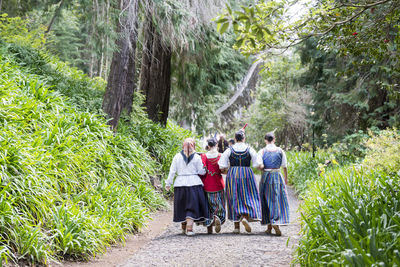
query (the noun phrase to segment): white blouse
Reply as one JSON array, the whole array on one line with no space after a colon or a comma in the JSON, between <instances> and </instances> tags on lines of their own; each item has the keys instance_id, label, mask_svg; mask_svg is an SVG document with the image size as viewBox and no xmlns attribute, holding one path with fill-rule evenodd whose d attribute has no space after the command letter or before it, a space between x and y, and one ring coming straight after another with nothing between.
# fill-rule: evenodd
<instances>
[{"instance_id":1,"label":"white blouse","mask_svg":"<svg viewBox=\"0 0 400 267\"><path fill-rule=\"evenodd\" d=\"M179 153L174 156L170 169L168 178L166 181L166 186L170 186L174 183L174 187L191 186L199 185L203 185L202 181L198 175L204 175L206 172L203 165L201 158L196 152L191 160L187 165L181 153ZM175 174L178 174L174 182Z\"/></svg>"},{"instance_id":2,"label":"white blouse","mask_svg":"<svg viewBox=\"0 0 400 267\"><path fill-rule=\"evenodd\" d=\"M220 160L218 162L220 169L224 169L229 167L229 158L231 154L231 149L229 148L224 151L224 152L221 156ZM236 142L232 147L234 151L239 152L244 152L249 146L248 144L241 142ZM249 152L250 152L252 165L253 167L257 167L259 165L257 161L257 153L254 149L250 147Z\"/></svg>"},{"instance_id":3,"label":"white blouse","mask_svg":"<svg viewBox=\"0 0 400 267\"><path fill-rule=\"evenodd\" d=\"M277 150L282 152L282 160L281 167L287 167L287 159L284 151L280 148L275 145L275 144L272 143L267 145L266 146L264 149L259 150L258 154L257 155L257 159L258 165L263 165L263 150L271 151L275 151Z\"/></svg>"},{"instance_id":4,"label":"white blouse","mask_svg":"<svg viewBox=\"0 0 400 267\"><path fill-rule=\"evenodd\" d=\"M206 154L206 156L208 159L217 158L219 154L219 153L217 149L217 147L215 147L211 148Z\"/></svg>"}]
</instances>

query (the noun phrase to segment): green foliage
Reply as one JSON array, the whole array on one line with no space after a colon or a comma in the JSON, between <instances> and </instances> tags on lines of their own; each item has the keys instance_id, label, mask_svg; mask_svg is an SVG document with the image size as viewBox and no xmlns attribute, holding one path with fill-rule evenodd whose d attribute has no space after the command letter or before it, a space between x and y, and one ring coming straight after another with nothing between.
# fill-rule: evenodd
<instances>
[{"instance_id":1,"label":"green foliage","mask_svg":"<svg viewBox=\"0 0 400 267\"><path fill-rule=\"evenodd\" d=\"M374 169L382 169L389 173L397 172L400 168L400 134L396 128L392 130L385 130L378 133L380 134L373 135L366 143L366 156L362 164L365 168L373 170Z\"/></svg>"},{"instance_id":2,"label":"green foliage","mask_svg":"<svg viewBox=\"0 0 400 267\"><path fill-rule=\"evenodd\" d=\"M117 37L115 31L116 19L119 15L118 1L112 0L99 0L95 1L75 0L63 1L60 8L61 1L49 0L25 0L23 1L15 0L2 1L1 11L9 14L14 19L20 20L24 18L26 26L19 32L15 34L24 38L24 34L29 35L36 33L44 33L52 21L53 23L49 32L42 36L46 38L46 47L53 54L57 55L61 60L69 62L73 66L78 67L91 76L107 77L108 70L114 48L114 41Z\"/></svg>"},{"instance_id":3,"label":"green foliage","mask_svg":"<svg viewBox=\"0 0 400 267\"><path fill-rule=\"evenodd\" d=\"M392 176L384 172L377 171L371 172L365 172L350 168L333 170L321 180L310 185L309 193L302 206L303 234L297 250L298 255L296 261L302 266L324 266L328 265L347 266L375 266L379 265L392 266L400 264L400 257L397 249L400 241L400 198L399 175Z\"/></svg>"},{"instance_id":4,"label":"green foliage","mask_svg":"<svg viewBox=\"0 0 400 267\"><path fill-rule=\"evenodd\" d=\"M318 180L305 180L306 193L302 207L302 234L297 251L295 262L303 266L395 266L400 264L400 258L398 247L400 240L400 178L398 170L400 162L398 158L400 136L396 130L386 130L372 136L366 143L366 156L362 165L342 165L328 170L320 176ZM304 169L305 173L309 168L307 161L294 168ZM289 152L288 163L293 159Z\"/></svg>"},{"instance_id":5,"label":"green foliage","mask_svg":"<svg viewBox=\"0 0 400 267\"><path fill-rule=\"evenodd\" d=\"M105 123L104 117L96 114L100 108L104 82L87 78L81 71L74 69L41 51L2 41L0 52L0 159L0 262L28 262L32 264L48 264L54 260L65 258L74 258L81 259L102 251L110 244L123 240L126 233L138 230L143 226L150 210L164 206L164 201L149 185L150 176L158 174L158 164L140 142L122 133L114 134ZM178 132L181 130L171 127L171 132ZM94 115L85 110L95 111Z\"/></svg>"},{"instance_id":6,"label":"green foliage","mask_svg":"<svg viewBox=\"0 0 400 267\"><path fill-rule=\"evenodd\" d=\"M19 17L9 18L7 14L3 13L4 14L0 14L0 38L10 43L15 43L19 45L28 46L35 47L33 48L38 48L43 46L45 42L45 35L44 37L45 28L40 26L32 30L28 30L28 21L24 20Z\"/></svg>"},{"instance_id":7,"label":"green foliage","mask_svg":"<svg viewBox=\"0 0 400 267\"><path fill-rule=\"evenodd\" d=\"M293 151L288 151L286 152L288 164L288 177L289 183L293 185L302 198L305 196L309 187L309 184L320 180L324 173L329 170L338 168L338 164L336 161L336 157L329 151L323 150L319 150L315 152L315 157L312 157L312 153L304 151L299 152ZM329 165L325 165L326 161L330 161ZM340 164L344 164L344 162Z\"/></svg>"},{"instance_id":8,"label":"green foliage","mask_svg":"<svg viewBox=\"0 0 400 267\"><path fill-rule=\"evenodd\" d=\"M204 33L202 39L194 41L194 47L193 51L184 52L174 57L172 90L170 117L182 125L186 124L193 127L197 133L201 134L208 129L210 123L215 120L215 110L224 104L231 89L244 75L248 67L248 60L232 48L233 41L232 35L222 38L217 34L213 28L207 26L203 28Z\"/></svg>"},{"instance_id":9,"label":"green foliage","mask_svg":"<svg viewBox=\"0 0 400 267\"><path fill-rule=\"evenodd\" d=\"M121 120L118 127L118 132L124 135L133 137L141 143L141 144L160 165L158 175L165 179L168 174L173 157L180 151L183 140L189 137L193 137L191 132L180 127L169 120L165 128L158 124L153 123L150 119L148 119L146 114L141 107L141 104L143 100L143 96L138 93L135 95L132 114L130 120L126 121Z\"/></svg>"},{"instance_id":10,"label":"green foliage","mask_svg":"<svg viewBox=\"0 0 400 267\"><path fill-rule=\"evenodd\" d=\"M248 55L255 54L275 45L279 45L280 39L287 35L281 30L285 28L286 20L283 19L285 1L259 1L255 4L248 4L241 6L241 8L237 10L233 10L230 6L217 18L217 29L222 35L227 29L231 25L237 36L235 43L235 48L239 49L243 54Z\"/></svg>"},{"instance_id":11,"label":"green foliage","mask_svg":"<svg viewBox=\"0 0 400 267\"><path fill-rule=\"evenodd\" d=\"M308 106L311 100L310 95L299 87L298 78L306 70L301 66L299 57L296 54L291 56L282 56L271 59L267 66L268 70L260 73L260 81L258 85L254 102L248 109L243 112L243 117L239 120L248 122L249 126L246 129L246 135L248 140L254 140L256 148L264 146L264 137L266 133L275 130L276 139L280 146L289 149L295 147L302 148L303 144L307 142L311 142L310 134L311 128L307 120Z\"/></svg>"},{"instance_id":12,"label":"green foliage","mask_svg":"<svg viewBox=\"0 0 400 267\"><path fill-rule=\"evenodd\" d=\"M359 68L354 65L354 61L362 60L362 58L342 57L334 52L324 52L316 48L316 39L310 39L299 49L303 65L307 66L307 70L299 79L300 85L308 90L312 95L313 103L311 107L313 114L310 118L317 136L322 136L325 132L328 136L329 145L347 135L357 134L360 130L365 133L371 128L377 128L382 129L397 126L399 122L399 100L390 96L386 90L380 86L380 82L388 78L387 73L381 72L370 73L370 68L385 65L381 62L377 62L368 68ZM321 143L321 138L318 138L318 143Z\"/></svg>"},{"instance_id":13,"label":"green foliage","mask_svg":"<svg viewBox=\"0 0 400 267\"><path fill-rule=\"evenodd\" d=\"M106 82L100 78L96 78L92 79L88 77L80 70L70 66L66 63L61 61L55 57L50 55L42 50L34 49L16 44L4 43L1 50L16 63L30 73L37 75L38 79L45 84L54 88L63 95L68 96L70 102L71 102L78 108L83 111L89 111L96 114L101 114L101 108L102 98Z\"/></svg>"}]
</instances>

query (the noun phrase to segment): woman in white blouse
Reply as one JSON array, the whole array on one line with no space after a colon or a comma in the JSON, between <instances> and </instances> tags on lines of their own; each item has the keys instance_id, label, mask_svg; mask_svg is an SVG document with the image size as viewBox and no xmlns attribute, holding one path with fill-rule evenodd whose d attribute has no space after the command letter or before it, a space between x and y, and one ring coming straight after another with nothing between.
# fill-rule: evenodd
<instances>
[{"instance_id":1,"label":"woman in white blouse","mask_svg":"<svg viewBox=\"0 0 400 267\"><path fill-rule=\"evenodd\" d=\"M251 221L261 221L261 212L259 194L256 186L254 174L250 166L258 167L257 160L257 154L255 150L245 143L245 133L243 129L235 133L235 136L236 143L227 149L222 155L218 163L221 170L227 170L228 168L226 179L226 195L227 201L228 219L234 222L234 233L240 233L240 222L242 222L247 232L251 232L251 228L248 222Z\"/></svg>"},{"instance_id":2,"label":"woman in white blouse","mask_svg":"<svg viewBox=\"0 0 400 267\"><path fill-rule=\"evenodd\" d=\"M275 137L273 132L265 134L265 140L266 146L258 152L258 161L260 169L263 170L263 174L261 178L259 189L260 193L262 209L262 225L267 225L266 233L271 234L272 227L275 231L276 235L281 236L281 231L278 225L285 225L289 224L289 206L286 186L288 177L287 170L287 161L285 153L283 150L275 145ZM283 168L283 177L280 170L280 169Z\"/></svg>"},{"instance_id":3,"label":"woman in white blouse","mask_svg":"<svg viewBox=\"0 0 400 267\"><path fill-rule=\"evenodd\" d=\"M174 184L174 215L173 222L181 222L183 232L187 235L194 235L193 228L194 222L204 222L208 217L208 209L207 202L203 188L203 183L199 176L206 173L200 156L195 151L195 141L191 138L187 138L183 144L183 150L174 156L170 169L169 175L166 181L166 190L170 190L171 185ZM175 175L177 175L175 181L174 179Z\"/></svg>"}]
</instances>

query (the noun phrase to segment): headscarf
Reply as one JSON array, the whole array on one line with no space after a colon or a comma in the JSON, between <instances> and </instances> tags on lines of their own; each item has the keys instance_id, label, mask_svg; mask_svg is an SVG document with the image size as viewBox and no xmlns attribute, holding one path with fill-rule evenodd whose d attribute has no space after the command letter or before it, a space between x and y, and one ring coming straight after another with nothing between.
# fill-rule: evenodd
<instances>
[{"instance_id":1,"label":"headscarf","mask_svg":"<svg viewBox=\"0 0 400 267\"><path fill-rule=\"evenodd\" d=\"M188 138L184 140L181 153L187 165L191 160L192 160L194 155L195 149L195 140L192 138Z\"/></svg>"}]
</instances>

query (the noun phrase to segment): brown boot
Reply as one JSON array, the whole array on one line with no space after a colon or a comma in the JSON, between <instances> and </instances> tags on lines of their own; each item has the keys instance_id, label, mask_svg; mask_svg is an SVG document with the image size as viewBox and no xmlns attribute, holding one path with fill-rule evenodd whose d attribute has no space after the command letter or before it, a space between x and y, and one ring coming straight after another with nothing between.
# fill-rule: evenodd
<instances>
[{"instance_id":1,"label":"brown boot","mask_svg":"<svg viewBox=\"0 0 400 267\"><path fill-rule=\"evenodd\" d=\"M233 233L235 234L239 234L240 232L240 222L234 222L234 228Z\"/></svg>"},{"instance_id":2,"label":"brown boot","mask_svg":"<svg viewBox=\"0 0 400 267\"><path fill-rule=\"evenodd\" d=\"M217 217L215 217L215 223L214 221L215 228L215 232L218 233L221 231L221 222L219 218Z\"/></svg>"},{"instance_id":3,"label":"brown boot","mask_svg":"<svg viewBox=\"0 0 400 267\"><path fill-rule=\"evenodd\" d=\"M272 225L273 229L275 230L276 236L281 236L282 234L280 230L278 225Z\"/></svg>"},{"instance_id":4,"label":"brown boot","mask_svg":"<svg viewBox=\"0 0 400 267\"><path fill-rule=\"evenodd\" d=\"M182 233L185 234L186 232L186 227L187 223L186 222L182 222L181 225Z\"/></svg>"},{"instance_id":5,"label":"brown boot","mask_svg":"<svg viewBox=\"0 0 400 267\"><path fill-rule=\"evenodd\" d=\"M207 227L207 232L208 234L212 234L213 233L213 229L211 224L210 226Z\"/></svg>"},{"instance_id":6,"label":"brown boot","mask_svg":"<svg viewBox=\"0 0 400 267\"><path fill-rule=\"evenodd\" d=\"M270 224L268 224L267 228L268 229L264 232L269 235L272 233L272 225Z\"/></svg>"}]
</instances>

